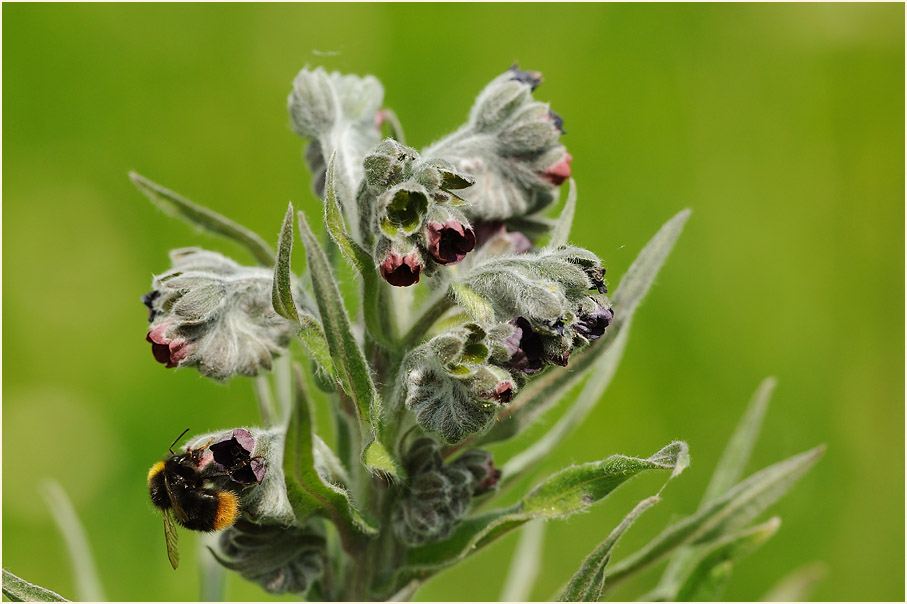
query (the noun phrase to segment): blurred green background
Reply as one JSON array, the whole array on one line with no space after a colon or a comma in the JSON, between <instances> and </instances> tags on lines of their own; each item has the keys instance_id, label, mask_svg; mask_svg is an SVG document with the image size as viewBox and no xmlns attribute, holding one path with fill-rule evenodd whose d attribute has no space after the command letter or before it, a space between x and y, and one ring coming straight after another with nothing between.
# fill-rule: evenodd
<instances>
[{"instance_id":1,"label":"blurred green background","mask_svg":"<svg viewBox=\"0 0 907 604\"><path fill-rule=\"evenodd\" d=\"M647 456L675 437L689 441L694 464L623 539L617 559L649 540L670 520L695 510L718 456L753 390L767 374L780 381L751 470L824 442L826 457L774 510L785 520L779 534L735 570L726 598L754 600L785 573L811 561L823 561L829 573L814 595L823 600L902 600L904 596L904 6L900 4L620 5L515 4L499 5L3 5L3 567L70 596L75 588L64 545L36 488L44 477L57 478L70 494L88 531L109 598L116 600L186 600L199 594L194 534L182 530L183 567L174 573L165 558L161 521L148 502L144 475L176 434L255 423L257 415L249 380L214 385L191 370L171 372L154 362L145 339L146 312L139 299L173 247L203 245L252 260L235 245L203 235L153 209L126 179L130 168L240 221L274 242L288 199L315 216L318 211L301 158L302 143L289 129L284 102L295 73L306 64L379 77L414 146L421 147L462 123L475 93L512 63L545 72L546 82L535 94L563 116L580 200L572 239L605 258L613 286L657 227L685 206L694 209L688 226L638 316L621 370L591 418L538 469L540 478L564 465L622 453ZM589 514L548 526L543 571L532 597L548 598L636 501L654 490L660 477L638 479ZM496 600L516 541L512 535L422 589L419 599ZM234 600L268 598L260 589L231 576L227 595ZM653 583L652 572L616 590L613 597L632 600Z\"/></svg>"}]
</instances>

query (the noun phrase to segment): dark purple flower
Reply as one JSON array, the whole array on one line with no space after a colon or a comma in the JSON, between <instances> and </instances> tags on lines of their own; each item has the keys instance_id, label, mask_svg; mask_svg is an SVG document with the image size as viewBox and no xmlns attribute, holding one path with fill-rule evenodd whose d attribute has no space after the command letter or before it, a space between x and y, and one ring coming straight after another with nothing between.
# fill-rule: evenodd
<instances>
[{"instance_id":1,"label":"dark purple flower","mask_svg":"<svg viewBox=\"0 0 907 604\"><path fill-rule=\"evenodd\" d=\"M472 494L477 495L492 491L497 484L501 476L501 470L494 467L493 460L490 456L485 463L485 468L487 473L484 479L477 483Z\"/></svg>"},{"instance_id":2,"label":"dark purple flower","mask_svg":"<svg viewBox=\"0 0 907 604\"><path fill-rule=\"evenodd\" d=\"M149 323L153 322L156 313L153 307L153 303L155 299L159 297L160 292L156 290L149 292L141 297L141 300L148 309L149 316L148 321Z\"/></svg>"},{"instance_id":3,"label":"dark purple flower","mask_svg":"<svg viewBox=\"0 0 907 604\"><path fill-rule=\"evenodd\" d=\"M605 332L606 328L610 325L613 320L613 313L612 309L603 307L599 305L595 311L589 314L581 316L578 323L573 326L574 330L589 340L594 340L600 338Z\"/></svg>"},{"instance_id":4,"label":"dark purple flower","mask_svg":"<svg viewBox=\"0 0 907 604\"><path fill-rule=\"evenodd\" d=\"M529 85L533 91L543 82L543 78L541 72L536 71L520 70L517 64L514 64L509 70L512 79Z\"/></svg>"},{"instance_id":5,"label":"dark purple flower","mask_svg":"<svg viewBox=\"0 0 907 604\"><path fill-rule=\"evenodd\" d=\"M585 273L588 275L593 284L594 288L603 294L607 294L608 290L604 282L604 276L606 273L606 269L602 267L593 267L584 268Z\"/></svg>"},{"instance_id":6,"label":"dark purple flower","mask_svg":"<svg viewBox=\"0 0 907 604\"><path fill-rule=\"evenodd\" d=\"M517 327L514 336L519 335L519 345L509 362L509 367L519 370L528 375L536 373L544 368L544 349L541 336L533 330L529 321L523 317L518 317L510 322Z\"/></svg>"},{"instance_id":7,"label":"dark purple flower","mask_svg":"<svg viewBox=\"0 0 907 604\"><path fill-rule=\"evenodd\" d=\"M559 130L561 134L567 134L563 127L563 118L558 114L553 111L549 110L548 115L554 126Z\"/></svg>"},{"instance_id":8,"label":"dark purple flower","mask_svg":"<svg viewBox=\"0 0 907 604\"><path fill-rule=\"evenodd\" d=\"M164 323L150 330L146 336L146 341L151 342L153 355L156 361L160 363L165 364L167 368L173 368L178 366L180 362L188 356L191 349L191 342L184 339L178 339L170 340L164 335L170 324Z\"/></svg>"},{"instance_id":9,"label":"dark purple flower","mask_svg":"<svg viewBox=\"0 0 907 604\"><path fill-rule=\"evenodd\" d=\"M419 281L421 271L423 267L421 261L415 253L410 253L403 255L393 251L387 254L384 261L380 266L380 271L384 279L391 285L401 287L407 287L416 283Z\"/></svg>"},{"instance_id":10,"label":"dark purple flower","mask_svg":"<svg viewBox=\"0 0 907 604\"><path fill-rule=\"evenodd\" d=\"M257 458L253 458L251 454L254 450L255 443L253 438L248 431L241 429L234 429L230 434L225 436L209 447L213 455L214 461L222 471L228 475L233 481L242 484L261 483L266 471L265 465Z\"/></svg>"},{"instance_id":11,"label":"dark purple flower","mask_svg":"<svg viewBox=\"0 0 907 604\"><path fill-rule=\"evenodd\" d=\"M542 178L546 179L554 185L559 186L571 176L571 171L570 164L573 158L568 152L562 159L548 168L541 174Z\"/></svg>"},{"instance_id":12,"label":"dark purple flower","mask_svg":"<svg viewBox=\"0 0 907 604\"><path fill-rule=\"evenodd\" d=\"M444 223L429 220L425 234L428 249L433 258L442 265L450 265L458 263L465 258L466 254L473 250L476 244L476 235L472 228L465 226L456 220L452 219Z\"/></svg>"}]
</instances>

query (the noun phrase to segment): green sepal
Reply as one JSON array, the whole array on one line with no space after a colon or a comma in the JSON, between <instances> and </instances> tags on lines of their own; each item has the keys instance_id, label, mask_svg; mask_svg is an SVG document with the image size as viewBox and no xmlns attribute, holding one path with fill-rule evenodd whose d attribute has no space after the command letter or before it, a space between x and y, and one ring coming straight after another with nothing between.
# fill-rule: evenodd
<instances>
[{"instance_id":1,"label":"green sepal","mask_svg":"<svg viewBox=\"0 0 907 604\"><path fill-rule=\"evenodd\" d=\"M187 222L209 232L229 238L244 246L263 266L273 266L275 262L275 254L268 244L257 234L225 217L213 211L192 202L134 172L130 172L129 176L138 189L149 198L155 205L168 214L181 218Z\"/></svg>"}]
</instances>

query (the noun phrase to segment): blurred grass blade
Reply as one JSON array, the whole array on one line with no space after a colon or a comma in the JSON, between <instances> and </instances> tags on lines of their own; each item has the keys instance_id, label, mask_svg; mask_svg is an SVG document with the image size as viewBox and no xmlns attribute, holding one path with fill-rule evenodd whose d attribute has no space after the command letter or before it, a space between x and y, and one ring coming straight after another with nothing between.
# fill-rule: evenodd
<instances>
[{"instance_id":1,"label":"blurred grass blade","mask_svg":"<svg viewBox=\"0 0 907 604\"><path fill-rule=\"evenodd\" d=\"M631 477L648 470L676 470L688 464L688 452L685 442L673 442L647 459L615 455L604 460L567 468L553 475L534 488L514 506L467 519L459 525L452 536L446 540L411 549L407 555L407 566L419 576L428 571L443 568L459 561L512 530L535 518L563 518L584 510L606 497Z\"/></svg>"},{"instance_id":2,"label":"blurred grass blade","mask_svg":"<svg viewBox=\"0 0 907 604\"><path fill-rule=\"evenodd\" d=\"M364 319L368 330L377 341L386 347L393 347L396 329L394 315L388 299L388 285L380 278L372 256L350 236L344 223L343 210L336 194L335 169L336 151L330 158L326 173L324 206L326 226L330 235L348 261L356 267L362 279L363 287L362 299Z\"/></svg>"},{"instance_id":3,"label":"blurred grass blade","mask_svg":"<svg viewBox=\"0 0 907 604\"><path fill-rule=\"evenodd\" d=\"M277 256L274 271L272 293L272 304L276 312L283 317L293 321L299 321L296 305L292 293L291 270L290 266L293 241L293 206L290 202L282 226L278 243Z\"/></svg>"},{"instance_id":4,"label":"blurred grass blade","mask_svg":"<svg viewBox=\"0 0 907 604\"><path fill-rule=\"evenodd\" d=\"M605 569L610 559L612 549L622 535L642 513L660 500L658 496L652 496L640 502L622 521L586 558L581 567L573 576L559 596L557 601L580 602L596 602L600 599L605 583Z\"/></svg>"},{"instance_id":5,"label":"blurred grass blade","mask_svg":"<svg viewBox=\"0 0 907 604\"><path fill-rule=\"evenodd\" d=\"M553 228L548 245L551 247L555 247L567 244L572 226L575 212L577 196L576 184L574 178L569 178L569 192L563 208Z\"/></svg>"},{"instance_id":6,"label":"blurred grass blade","mask_svg":"<svg viewBox=\"0 0 907 604\"><path fill-rule=\"evenodd\" d=\"M298 365L294 365L294 382L296 395L286 435L283 466L288 496L300 525L317 512L334 521L346 549L355 540L358 533L372 535L378 532L354 507L346 490L339 486L325 483L315 468L314 429L310 403L305 393L304 380L301 369Z\"/></svg>"},{"instance_id":7,"label":"blurred grass blade","mask_svg":"<svg viewBox=\"0 0 907 604\"><path fill-rule=\"evenodd\" d=\"M8 571L4 568L2 571L2 592L5 597L14 602L65 602L70 601L47 589L30 583Z\"/></svg>"},{"instance_id":8,"label":"blurred grass blade","mask_svg":"<svg viewBox=\"0 0 907 604\"><path fill-rule=\"evenodd\" d=\"M130 172L129 176L133 182L155 205L168 214L181 218L193 225L215 234L229 238L244 246L264 266L273 266L275 262L274 252L260 236L239 224L213 211L194 203L134 172Z\"/></svg>"},{"instance_id":9,"label":"blurred grass blade","mask_svg":"<svg viewBox=\"0 0 907 604\"><path fill-rule=\"evenodd\" d=\"M790 573L773 586L760 600L764 602L801 602L810 600L815 586L827 576L828 572L824 564L817 562L813 562Z\"/></svg>"},{"instance_id":10,"label":"blurred grass blade","mask_svg":"<svg viewBox=\"0 0 907 604\"><path fill-rule=\"evenodd\" d=\"M545 526L543 521L528 522L521 530L520 539L516 547L499 601L504 602L522 602L529 601L533 587L540 573Z\"/></svg>"},{"instance_id":11,"label":"blurred grass blade","mask_svg":"<svg viewBox=\"0 0 907 604\"><path fill-rule=\"evenodd\" d=\"M639 254L623 278L614 297L615 320L607 329L605 336L571 357L569 367L562 369L550 369L528 383L504 412L500 414L497 423L486 435L477 440L482 444L508 439L518 433L562 399L565 393L582 379L592 376L572 406L555 426L535 445L527 449L513 461L511 468L521 471L545 456L577 425L582 422L596 404L612 378L621 360L628 336L628 330L637 307L648 291L681 232L690 213L688 209L677 214L662 227Z\"/></svg>"},{"instance_id":12,"label":"blurred grass blade","mask_svg":"<svg viewBox=\"0 0 907 604\"><path fill-rule=\"evenodd\" d=\"M218 540L217 534L202 534L197 541L198 551L200 596L199 601L206 602L221 602L225 600L226 569L217 560L212 553Z\"/></svg>"},{"instance_id":13,"label":"blurred grass blade","mask_svg":"<svg viewBox=\"0 0 907 604\"><path fill-rule=\"evenodd\" d=\"M720 598L734 564L739 560L757 549L776 533L781 523L779 517L774 517L765 523L740 531L717 540L701 555L701 559L683 583L673 600L680 601L716 601Z\"/></svg>"},{"instance_id":14,"label":"blurred grass blade","mask_svg":"<svg viewBox=\"0 0 907 604\"><path fill-rule=\"evenodd\" d=\"M759 434L770 398L776 385L776 380L770 376L762 382L753 396L745 412L720 459L703 498L702 507L727 492L732 486L738 482L749 460L755 442Z\"/></svg>"},{"instance_id":15,"label":"blurred grass blade","mask_svg":"<svg viewBox=\"0 0 907 604\"><path fill-rule=\"evenodd\" d=\"M336 281L322 249L310 228L303 213L299 211L298 218L302 242L305 247L312 279L313 288L329 350L337 377L343 389L353 399L362 430L367 431L373 420L378 418L380 410L380 401L362 351L353 335L349 319Z\"/></svg>"},{"instance_id":16,"label":"blurred grass blade","mask_svg":"<svg viewBox=\"0 0 907 604\"><path fill-rule=\"evenodd\" d=\"M55 480L49 479L44 481L41 488L43 496L60 531L66 544L74 576L76 599L80 601L107 601L88 540L87 534L62 486Z\"/></svg>"},{"instance_id":17,"label":"blurred grass blade","mask_svg":"<svg viewBox=\"0 0 907 604\"><path fill-rule=\"evenodd\" d=\"M275 425L275 410L273 397L270 385L270 375L261 374L255 377L255 382L254 387L262 424L263 426L268 427Z\"/></svg>"},{"instance_id":18,"label":"blurred grass blade","mask_svg":"<svg viewBox=\"0 0 907 604\"><path fill-rule=\"evenodd\" d=\"M707 507L669 527L643 548L614 566L610 575L609 587L656 562L679 547L689 544L704 543L743 526L785 494L818 460L824 452L824 446L820 446L777 463L754 474L734 487L723 496L711 503Z\"/></svg>"}]
</instances>

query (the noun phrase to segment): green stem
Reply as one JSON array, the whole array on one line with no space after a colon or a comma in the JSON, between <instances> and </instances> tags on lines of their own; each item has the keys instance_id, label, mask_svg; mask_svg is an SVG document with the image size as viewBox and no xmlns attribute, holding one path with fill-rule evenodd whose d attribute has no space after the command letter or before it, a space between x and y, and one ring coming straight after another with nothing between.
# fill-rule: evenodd
<instances>
[{"instance_id":1,"label":"green stem","mask_svg":"<svg viewBox=\"0 0 907 604\"><path fill-rule=\"evenodd\" d=\"M454 301L449 289L428 304L426 308L413 324L409 330L403 337L401 341L401 347L406 351L418 345L425 335L435 323L439 319L454 305Z\"/></svg>"}]
</instances>

